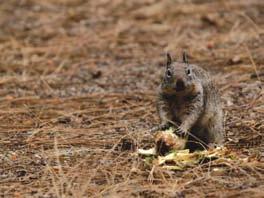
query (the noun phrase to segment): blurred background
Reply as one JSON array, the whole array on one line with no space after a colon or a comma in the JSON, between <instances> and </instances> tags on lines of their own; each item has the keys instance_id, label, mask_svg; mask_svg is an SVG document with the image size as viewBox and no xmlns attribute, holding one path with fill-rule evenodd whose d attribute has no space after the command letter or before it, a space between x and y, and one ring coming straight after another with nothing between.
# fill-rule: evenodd
<instances>
[{"instance_id":1,"label":"blurred background","mask_svg":"<svg viewBox=\"0 0 264 198\"><path fill-rule=\"evenodd\" d=\"M244 64L250 64L249 51L256 63L263 63L263 13L264 8L262 0L254 0L250 1L244 0L236 1L168 0L160 1L152 0L136 1L104 0L96 1L74 0L60 0L56 1L50 0L39 1L33 0L2 0L0 6L0 35L1 47L0 62L1 86L1 95L21 96L26 95L46 97L60 96L65 97L83 93L115 91L145 90L154 91L158 83L156 75L161 71L165 52L170 51L179 60L183 50L187 50L192 63L200 63L211 70L218 69L231 69L230 65L244 63L243 68L253 73L252 67Z\"/></svg>"}]
</instances>

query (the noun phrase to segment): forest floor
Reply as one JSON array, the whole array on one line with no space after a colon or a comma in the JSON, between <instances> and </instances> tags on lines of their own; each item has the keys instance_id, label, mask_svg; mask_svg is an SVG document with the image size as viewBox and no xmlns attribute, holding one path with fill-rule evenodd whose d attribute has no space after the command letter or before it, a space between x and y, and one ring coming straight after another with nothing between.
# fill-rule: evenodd
<instances>
[{"instance_id":1,"label":"forest floor","mask_svg":"<svg viewBox=\"0 0 264 198\"><path fill-rule=\"evenodd\" d=\"M264 2L259 0L224 1L180 0L137 0L133 1L109 0L94 1L76 0L2 0L0 7L0 181L0 197L122 197L227 197L264 197L264 93L263 89L264 73ZM158 166L150 166L145 164L144 160L128 147L149 148L154 145L153 136L148 130L159 123L155 105L155 98L161 75L164 70L165 52L170 51L176 60L180 60L182 50L188 51L190 62L198 64L210 72L220 90L225 112L225 146L243 160L217 160L191 167L183 171L171 171Z\"/></svg>"}]
</instances>

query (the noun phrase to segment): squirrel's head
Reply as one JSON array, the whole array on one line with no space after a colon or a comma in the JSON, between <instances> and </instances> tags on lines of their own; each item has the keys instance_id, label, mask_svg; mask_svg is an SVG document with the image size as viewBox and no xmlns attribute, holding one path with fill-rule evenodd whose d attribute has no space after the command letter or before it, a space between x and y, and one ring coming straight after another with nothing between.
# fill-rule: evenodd
<instances>
[{"instance_id":1,"label":"squirrel's head","mask_svg":"<svg viewBox=\"0 0 264 198\"><path fill-rule=\"evenodd\" d=\"M191 92L194 88L194 83L195 75L193 72L192 67L188 62L186 53L184 51L183 55L182 62L173 62L170 54L168 52L167 55L167 60L165 73L163 79L161 86L163 94L164 93L169 94L182 93Z\"/></svg>"}]
</instances>

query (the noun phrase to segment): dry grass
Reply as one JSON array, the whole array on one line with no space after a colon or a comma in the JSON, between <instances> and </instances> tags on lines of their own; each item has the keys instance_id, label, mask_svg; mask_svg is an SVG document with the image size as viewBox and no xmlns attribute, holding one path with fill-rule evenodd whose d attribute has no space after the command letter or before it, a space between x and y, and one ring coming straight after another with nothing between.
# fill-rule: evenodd
<instances>
[{"instance_id":1,"label":"dry grass","mask_svg":"<svg viewBox=\"0 0 264 198\"><path fill-rule=\"evenodd\" d=\"M95 1L73 0L25 0L21 1L10 0L1 2L0 9L0 141L0 194L4 197L22 197L26 196L41 197L122 197L126 196L165 197L202 197L206 195L213 197L228 196L263 197L264 179L264 152L263 148L264 122L264 93L263 89L264 63L264 12L264 3L258 0L224 1L168 1L145 0L141 1L123 1L113 0ZM148 130L158 122L155 106L155 94L163 68L164 52L168 50L178 56L185 48L190 53L190 62L200 64L211 72L221 91L225 110L226 146L240 157L245 159L243 163L234 161L220 160L209 162L181 172L168 171L155 166L149 167L132 150L124 151L131 141L139 147L144 148L153 146L153 137ZM123 138L128 141L127 145L122 144Z\"/></svg>"}]
</instances>

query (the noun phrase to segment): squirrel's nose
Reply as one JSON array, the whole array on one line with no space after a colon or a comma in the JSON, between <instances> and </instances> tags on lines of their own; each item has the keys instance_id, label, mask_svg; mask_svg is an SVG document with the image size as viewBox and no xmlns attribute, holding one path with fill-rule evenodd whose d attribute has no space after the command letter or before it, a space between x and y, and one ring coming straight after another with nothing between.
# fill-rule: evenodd
<instances>
[{"instance_id":1,"label":"squirrel's nose","mask_svg":"<svg viewBox=\"0 0 264 198\"><path fill-rule=\"evenodd\" d=\"M176 85L176 91L183 91L185 88L185 83L181 80L177 80Z\"/></svg>"}]
</instances>

